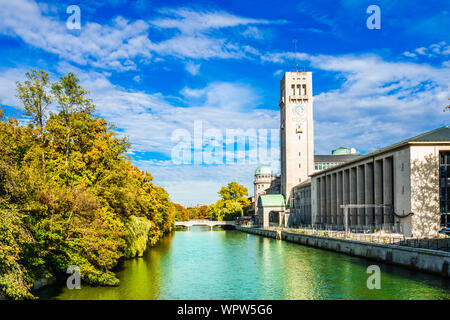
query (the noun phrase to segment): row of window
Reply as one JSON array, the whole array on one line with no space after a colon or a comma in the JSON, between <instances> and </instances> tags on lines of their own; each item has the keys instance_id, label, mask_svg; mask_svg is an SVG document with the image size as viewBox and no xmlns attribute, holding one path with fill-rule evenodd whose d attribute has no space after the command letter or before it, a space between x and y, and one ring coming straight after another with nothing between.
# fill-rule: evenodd
<instances>
[{"instance_id":1,"label":"row of window","mask_svg":"<svg viewBox=\"0 0 450 320\"><path fill-rule=\"evenodd\" d=\"M342 163L337 163L334 162L330 163L315 163L315 170L323 170L331 168L341 164Z\"/></svg>"},{"instance_id":2,"label":"row of window","mask_svg":"<svg viewBox=\"0 0 450 320\"><path fill-rule=\"evenodd\" d=\"M441 223L442 226L447 227L450 223L450 152L440 152L439 180L440 194L440 201Z\"/></svg>"}]
</instances>

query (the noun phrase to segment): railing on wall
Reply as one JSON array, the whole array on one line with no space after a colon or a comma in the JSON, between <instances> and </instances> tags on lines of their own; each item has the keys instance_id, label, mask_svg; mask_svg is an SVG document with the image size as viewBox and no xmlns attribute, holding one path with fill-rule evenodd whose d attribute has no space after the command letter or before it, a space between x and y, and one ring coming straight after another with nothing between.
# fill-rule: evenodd
<instances>
[{"instance_id":1,"label":"railing on wall","mask_svg":"<svg viewBox=\"0 0 450 320\"><path fill-rule=\"evenodd\" d=\"M301 225L294 228L286 228L275 225L266 229L279 230L302 234L309 235L357 241L361 241L374 243L396 245L417 248L450 252L450 238L435 238L431 239L421 238L405 238L402 234L386 232L386 229L394 229L396 225L384 226L385 230L372 228L370 226L362 227L350 227L347 233L343 227L344 226L331 226L333 225L323 226Z\"/></svg>"}]
</instances>

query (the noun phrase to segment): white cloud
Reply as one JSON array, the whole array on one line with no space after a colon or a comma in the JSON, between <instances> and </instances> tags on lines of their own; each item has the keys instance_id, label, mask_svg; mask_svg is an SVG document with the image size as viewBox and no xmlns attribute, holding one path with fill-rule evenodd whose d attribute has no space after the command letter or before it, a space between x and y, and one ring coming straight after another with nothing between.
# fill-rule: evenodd
<instances>
[{"instance_id":1,"label":"white cloud","mask_svg":"<svg viewBox=\"0 0 450 320\"><path fill-rule=\"evenodd\" d=\"M192 206L198 204L210 204L216 202L218 198L218 192L222 186L230 182L235 181L247 187L249 195L253 195L253 187L254 171L257 166L253 164L249 165L244 164L234 165L196 166L155 166L144 161L136 162L139 167L148 170L152 174L156 181L162 185L169 193L172 201L188 206Z\"/></svg>"},{"instance_id":2,"label":"white cloud","mask_svg":"<svg viewBox=\"0 0 450 320\"><path fill-rule=\"evenodd\" d=\"M183 59L187 58L192 59L227 58L240 59L257 55L257 50L236 40L229 40L227 35L212 34L216 31L239 27L250 27L246 30L258 38L259 32L254 25L258 24L281 23L282 21L270 21L262 19L255 19L237 16L223 11L197 11L187 8L166 9L158 11L162 17L148 21L138 20L131 22L124 18L119 16L106 24L100 24L93 22L83 22L81 30L71 31L66 28L65 22L58 19L53 7L38 4L31 0L20 0L12 1L0 0L0 33L18 37L29 44L55 54L67 61L74 62L80 65L90 65L97 67L124 71L136 68L136 59L150 61L156 55L168 55ZM154 42L149 39L148 32L150 28L160 29L163 39L159 42ZM168 33L166 29L173 29L176 34Z\"/></svg>"},{"instance_id":3,"label":"white cloud","mask_svg":"<svg viewBox=\"0 0 450 320\"><path fill-rule=\"evenodd\" d=\"M139 57L149 58L151 43L147 36L148 24L141 20L130 22L121 17L117 17L108 25L102 25L92 22L84 23L78 35L67 29L64 22L58 20L53 16L44 15L41 9L33 0L19 0L15 1L1 1L0 22L0 32L6 34L19 37L26 43L58 55L64 59L75 62L81 65L90 64L97 67L112 68L119 70L135 69L134 58Z\"/></svg>"},{"instance_id":4,"label":"white cloud","mask_svg":"<svg viewBox=\"0 0 450 320\"><path fill-rule=\"evenodd\" d=\"M0 106L5 105L18 107L18 101L15 96L16 88L16 81L22 82L25 78L25 74L28 70L24 68L10 68L12 69L7 69L0 72Z\"/></svg>"},{"instance_id":5,"label":"white cloud","mask_svg":"<svg viewBox=\"0 0 450 320\"><path fill-rule=\"evenodd\" d=\"M185 34L195 34L202 33L208 30L240 26L240 25L263 24L267 24L272 23L268 20L260 19L254 19L236 16L223 11L200 11L187 8L177 8L175 9L168 8L159 10L160 13L167 17L151 20L152 24L160 28L167 29L176 29Z\"/></svg>"},{"instance_id":6,"label":"white cloud","mask_svg":"<svg viewBox=\"0 0 450 320\"><path fill-rule=\"evenodd\" d=\"M264 35L262 31L259 29L253 26L249 26L242 34L243 36L254 39L259 40L260 40L264 39Z\"/></svg>"},{"instance_id":7,"label":"white cloud","mask_svg":"<svg viewBox=\"0 0 450 320\"><path fill-rule=\"evenodd\" d=\"M403 54L408 57L415 58L419 56L423 57L432 58L446 57L446 56L450 55L450 45L449 45L444 41L440 41L442 42L432 44L427 47L421 47L414 49L414 52L405 51Z\"/></svg>"},{"instance_id":8,"label":"white cloud","mask_svg":"<svg viewBox=\"0 0 450 320\"><path fill-rule=\"evenodd\" d=\"M340 145L353 146L361 150L370 151L415 135L447 123L442 112L449 92L450 76L450 68L438 68L423 64L396 62L388 62L375 55L359 56L348 55L337 57L321 55L309 57L310 63L315 68L336 73L345 80L342 87L315 95L316 147L322 153L329 153L331 149Z\"/></svg>"},{"instance_id":9,"label":"white cloud","mask_svg":"<svg viewBox=\"0 0 450 320\"><path fill-rule=\"evenodd\" d=\"M188 72L193 75L198 75L200 68L201 65L200 64L196 64L192 62L188 62L185 67Z\"/></svg>"},{"instance_id":10,"label":"white cloud","mask_svg":"<svg viewBox=\"0 0 450 320\"><path fill-rule=\"evenodd\" d=\"M389 62L374 54L333 56L327 55L311 55L304 53L297 53L297 60L307 62L313 70L313 77L316 72L328 72L341 81L341 86L315 95L314 111L315 123L315 142L316 152L328 154L334 148L340 146L352 146L364 151L370 151L449 123L448 115L443 113L450 90L450 65L444 61L441 67L434 67L425 63ZM284 63L294 58L293 52L270 52L260 56L263 62ZM439 42L439 51L433 46L435 52L446 53L446 42ZM426 54L430 49L414 51Z\"/></svg>"}]
</instances>

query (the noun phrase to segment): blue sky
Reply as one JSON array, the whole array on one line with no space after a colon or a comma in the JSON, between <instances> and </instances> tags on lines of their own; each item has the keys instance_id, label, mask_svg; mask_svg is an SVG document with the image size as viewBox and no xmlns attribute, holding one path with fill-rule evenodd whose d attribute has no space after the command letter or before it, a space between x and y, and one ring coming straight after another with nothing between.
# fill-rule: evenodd
<instances>
[{"instance_id":1,"label":"blue sky","mask_svg":"<svg viewBox=\"0 0 450 320\"><path fill-rule=\"evenodd\" d=\"M20 106L14 95L15 81L21 80L30 68L46 69L54 78L73 70L91 94L97 107L97 114L116 124L118 134L128 134L132 143L131 155L133 162L154 175L155 183L166 187L174 201L187 205L215 202L220 186L230 181L237 181L252 189L253 172L257 163L215 164L173 164L170 154L177 142L170 138L177 129L193 133L194 121L202 121L204 129L214 129L224 133L228 129L277 129L279 125L279 82L284 72L294 70L293 38L298 38L298 68L313 72L315 135L315 153L327 154L337 146L353 147L364 153L449 123L449 112L442 112L449 99L450 67L450 5L448 1L284 1L280 2L256 1L187 2L173 1L78 1L38 2L31 0L0 0L0 102L9 114L21 117ZM370 30L366 27L367 7L374 4L381 8L381 30ZM81 11L81 30L67 30L68 5L78 5ZM271 155L270 165L279 172L278 154Z\"/></svg>"}]
</instances>

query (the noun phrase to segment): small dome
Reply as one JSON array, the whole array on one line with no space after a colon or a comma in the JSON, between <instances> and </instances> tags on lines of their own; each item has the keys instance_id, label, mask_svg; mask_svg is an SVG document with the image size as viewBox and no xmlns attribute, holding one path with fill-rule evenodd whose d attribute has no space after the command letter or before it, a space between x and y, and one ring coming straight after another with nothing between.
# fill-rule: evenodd
<instances>
[{"instance_id":1,"label":"small dome","mask_svg":"<svg viewBox=\"0 0 450 320\"><path fill-rule=\"evenodd\" d=\"M343 147L339 147L337 148L332 151L332 155L341 155L352 154L351 149Z\"/></svg>"},{"instance_id":2,"label":"small dome","mask_svg":"<svg viewBox=\"0 0 450 320\"><path fill-rule=\"evenodd\" d=\"M272 173L271 168L268 166L263 164L259 166L258 166L256 170L255 171L255 175L271 175Z\"/></svg>"}]
</instances>

